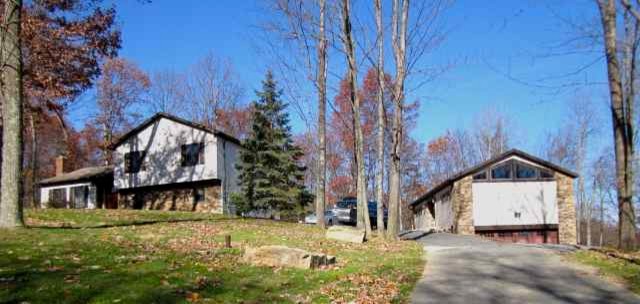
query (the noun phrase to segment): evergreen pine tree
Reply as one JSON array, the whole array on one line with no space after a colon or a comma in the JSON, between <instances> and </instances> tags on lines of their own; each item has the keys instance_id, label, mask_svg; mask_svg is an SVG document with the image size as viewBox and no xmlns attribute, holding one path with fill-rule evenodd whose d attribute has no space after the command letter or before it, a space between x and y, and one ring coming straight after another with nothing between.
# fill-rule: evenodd
<instances>
[{"instance_id":1,"label":"evergreen pine tree","mask_svg":"<svg viewBox=\"0 0 640 304\"><path fill-rule=\"evenodd\" d=\"M281 91L277 89L277 85L271 72L268 72L264 81L262 91L257 92L258 101L254 102L253 123L249 137L244 141L244 148L240 155L240 163L237 167L240 172L240 185L243 193L235 196L234 200L240 213L254 210L293 210L306 204L310 201L310 196L304 186L303 181L305 168L299 165L299 160L303 155L302 150L293 143L288 113L285 112L286 105L281 99Z\"/></svg>"}]
</instances>

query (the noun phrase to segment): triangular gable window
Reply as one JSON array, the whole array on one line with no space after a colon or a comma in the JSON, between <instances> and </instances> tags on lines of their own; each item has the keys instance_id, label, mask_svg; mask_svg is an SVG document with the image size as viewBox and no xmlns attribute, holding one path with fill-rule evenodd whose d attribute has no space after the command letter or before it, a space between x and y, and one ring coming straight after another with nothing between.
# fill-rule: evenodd
<instances>
[{"instance_id":1,"label":"triangular gable window","mask_svg":"<svg viewBox=\"0 0 640 304\"><path fill-rule=\"evenodd\" d=\"M537 173L537 168L528 165L520 162L516 162L515 166L516 170L516 178L519 179L524 179L529 180L536 179L538 174Z\"/></svg>"},{"instance_id":2,"label":"triangular gable window","mask_svg":"<svg viewBox=\"0 0 640 304\"><path fill-rule=\"evenodd\" d=\"M512 163L508 162L501 165L499 165L491 169L491 178L495 180L507 180L512 178Z\"/></svg>"}]
</instances>

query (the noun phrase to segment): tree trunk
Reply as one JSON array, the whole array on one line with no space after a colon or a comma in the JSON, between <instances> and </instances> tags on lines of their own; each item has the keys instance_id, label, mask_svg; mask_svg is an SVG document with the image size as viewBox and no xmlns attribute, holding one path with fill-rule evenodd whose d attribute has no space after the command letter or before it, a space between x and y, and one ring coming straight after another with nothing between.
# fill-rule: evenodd
<instances>
[{"instance_id":1,"label":"tree trunk","mask_svg":"<svg viewBox=\"0 0 640 304\"><path fill-rule=\"evenodd\" d=\"M31 145L30 169L31 173L31 181L30 179L31 187L31 207L34 208L40 207L38 197L38 189L37 184L38 180L37 173L39 168L38 159L38 146L37 135L36 131L37 125L36 121L37 117L36 113L32 110L30 113L30 127L31 131L30 135Z\"/></svg>"},{"instance_id":2,"label":"tree trunk","mask_svg":"<svg viewBox=\"0 0 640 304\"><path fill-rule=\"evenodd\" d=\"M591 193L591 197L589 201L586 205L585 211L586 223L586 245L588 246L592 246L592 211L593 203L595 200L595 182L594 184Z\"/></svg>"},{"instance_id":3,"label":"tree trunk","mask_svg":"<svg viewBox=\"0 0 640 304\"><path fill-rule=\"evenodd\" d=\"M615 0L599 0L598 3L604 35L604 39L612 114L616 171L616 187L619 213L618 218L618 248L625 250L634 250L636 245L636 236L635 217L633 207L631 187L633 176L633 168L632 164L633 158L633 144L632 139L633 121L626 120L633 115L625 112L625 105L622 87L621 72L617 56L616 35L616 9Z\"/></svg>"},{"instance_id":4,"label":"tree trunk","mask_svg":"<svg viewBox=\"0 0 640 304\"><path fill-rule=\"evenodd\" d=\"M324 217L325 209L325 190L326 168L326 123L325 119L326 111L326 60L327 56L326 51L325 22L325 0L320 0L319 3L320 8L319 33L317 52L318 57L317 76L318 104L318 141L319 149L317 174L316 197L316 211L317 223L320 227L325 228L325 221Z\"/></svg>"},{"instance_id":5,"label":"tree trunk","mask_svg":"<svg viewBox=\"0 0 640 304\"><path fill-rule=\"evenodd\" d=\"M375 182L377 209L377 230L380 232L384 232L384 215L383 194L384 162L385 122L386 118L384 106L384 90L385 86L384 71L384 55L382 15L382 7L381 0L375 0L375 8L377 35L377 46L378 50L377 69L377 79L378 83L377 94L377 111L378 127L377 150L377 166L378 170L376 171Z\"/></svg>"},{"instance_id":6,"label":"tree trunk","mask_svg":"<svg viewBox=\"0 0 640 304\"><path fill-rule=\"evenodd\" d=\"M371 233L371 225L369 216L367 194L367 188L364 163L363 135L361 123L360 110L360 99L357 93L357 71L350 17L350 0L342 0L343 41L347 57L348 69L348 78L351 90L350 95L354 119L355 143L356 151L357 180L356 185L358 212L358 221L357 225L359 229L364 229L366 238L370 237Z\"/></svg>"},{"instance_id":7,"label":"tree trunk","mask_svg":"<svg viewBox=\"0 0 640 304\"><path fill-rule=\"evenodd\" d=\"M584 221L585 190L584 181L583 162L584 156L584 152L583 141L582 135L580 135L577 154L576 169L579 174L578 181L578 202L576 208L577 214L576 218L577 226L576 224L577 234L577 243L582 244L584 243L582 235L582 225ZM578 130L581 132L583 130Z\"/></svg>"},{"instance_id":8,"label":"tree trunk","mask_svg":"<svg viewBox=\"0 0 640 304\"><path fill-rule=\"evenodd\" d=\"M603 247L604 243L604 226L605 228L604 219L604 199L601 198L600 201L600 229L599 234L600 232L599 239L599 246L602 247Z\"/></svg>"},{"instance_id":9,"label":"tree trunk","mask_svg":"<svg viewBox=\"0 0 640 304\"><path fill-rule=\"evenodd\" d=\"M4 20L2 30L2 43L1 47L3 67L2 71L3 123L3 138L1 184L0 227L12 228L24 226L21 200L22 186L22 110L23 106L22 85L22 59L20 33L21 29L21 16L22 0L6 0L4 7Z\"/></svg>"},{"instance_id":10,"label":"tree trunk","mask_svg":"<svg viewBox=\"0 0 640 304\"><path fill-rule=\"evenodd\" d=\"M396 70L396 77L393 90L394 112L394 117L392 127L392 138L390 176L389 213L387 237L392 239L396 239L399 232L400 187L401 167L400 150L402 145L403 129L403 122L404 83L406 75L405 65L406 53L406 44L407 24L409 5L409 0L402 1L402 6L399 5L398 0L393 0L392 17L392 40Z\"/></svg>"}]
</instances>

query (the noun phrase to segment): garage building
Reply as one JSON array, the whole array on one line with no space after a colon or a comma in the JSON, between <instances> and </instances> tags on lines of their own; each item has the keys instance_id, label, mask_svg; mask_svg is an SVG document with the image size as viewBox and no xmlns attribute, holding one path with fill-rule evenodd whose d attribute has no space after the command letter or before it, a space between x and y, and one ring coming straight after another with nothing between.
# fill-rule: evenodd
<instances>
[{"instance_id":1,"label":"garage building","mask_svg":"<svg viewBox=\"0 0 640 304\"><path fill-rule=\"evenodd\" d=\"M514 149L457 174L435 186L411 204L417 230L427 230L446 231L459 234L478 235L502 241L515 242L576 244L576 220L574 203L573 182L577 174L559 166L521 151Z\"/></svg>"}]
</instances>

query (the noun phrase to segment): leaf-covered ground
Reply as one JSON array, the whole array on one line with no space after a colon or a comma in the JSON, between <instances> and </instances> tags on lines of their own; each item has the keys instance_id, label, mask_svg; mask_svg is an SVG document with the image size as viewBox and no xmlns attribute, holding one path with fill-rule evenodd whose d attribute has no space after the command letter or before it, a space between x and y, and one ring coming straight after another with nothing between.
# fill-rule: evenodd
<instances>
[{"instance_id":1,"label":"leaf-covered ground","mask_svg":"<svg viewBox=\"0 0 640 304\"><path fill-rule=\"evenodd\" d=\"M11 302L48 303L165 303L188 302L211 303L262 303L277 302L324 303L333 302L342 303L354 300L360 303L407 302L412 288L421 275L424 264L421 247L413 242L386 242L375 239L365 244L345 244L324 239L323 231L313 226L264 220L230 219L201 214L190 213L135 211L111 211L41 210L28 212L29 222L41 227L35 228L0 231L0 303ZM319 270L302 270L251 266L241 262L242 248L274 244L291 246L337 256L337 266ZM229 233L232 237L232 249L223 249L224 237ZM58 228L63 227L108 227L75 229ZM174 219L197 221L168 222ZM125 225L134 221L145 225Z\"/></svg>"},{"instance_id":2,"label":"leaf-covered ground","mask_svg":"<svg viewBox=\"0 0 640 304\"><path fill-rule=\"evenodd\" d=\"M581 263L597 268L600 273L604 276L619 282L627 286L632 291L637 294L640 294L640 265L616 258L608 256L602 253L598 252L584 250L580 250L573 254L573 259Z\"/></svg>"}]
</instances>

